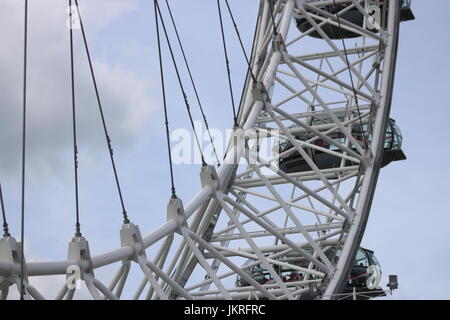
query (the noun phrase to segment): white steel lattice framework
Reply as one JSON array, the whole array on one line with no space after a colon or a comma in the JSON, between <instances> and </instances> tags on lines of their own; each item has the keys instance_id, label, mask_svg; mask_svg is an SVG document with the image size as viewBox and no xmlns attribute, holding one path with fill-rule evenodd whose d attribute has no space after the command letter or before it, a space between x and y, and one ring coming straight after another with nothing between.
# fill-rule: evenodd
<instances>
[{"instance_id":1,"label":"white steel lattice framework","mask_svg":"<svg viewBox=\"0 0 450 320\"><path fill-rule=\"evenodd\" d=\"M124 291L134 290L134 299L299 299L315 283L321 297L325 299L342 292L354 256L363 236L380 168L385 134L390 109L398 38L400 1L392 0L383 6L381 31L375 32L367 28L369 16L367 7L377 1L357 0L336 0L337 4L348 4L338 15L356 7L364 16L363 28L320 9L334 1L261 0L251 66L256 82L248 75L234 136L226 154L226 162L217 169L205 165L200 172L202 189L185 206L178 198L170 200L167 210L167 222L143 237L136 224L124 224L120 232L121 248L91 257L87 240L81 237L71 239L67 260L62 261L25 263L23 279L28 300L45 298L27 281L31 277L72 274L77 271L94 299L119 299ZM21 272L20 245L11 236L0 241L0 282L1 298L7 298L10 286L20 286ZM292 148L265 158L258 152L262 140L255 139L257 133L266 133L270 137L290 140ZM311 168L307 171L286 173L278 168L278 158L298 152ZM361 35L351 41L356 45L344 50L342 41L330 39L321 27L328 24L341 25L341 29ZM320 169L312 159L312 148L341 158L340 167ZM272 281L263 284L250 277L246 269L261 264L271 275ZM95 270L108 265L118 265L117 275L104 285L95 275ZM304 276L297 281L285 282L275 267L299 270ZM356 140L351 128L362 123L367 130L367 145ZM141 272L142 280L138 288L127 288L127 280L132 269ZM57 299L72 299L76 290L63 282ZM304 17L313 27L302 34L296 26L294 17ZM293 253L307 262L301 266L279 258ZM310 119L325 116L331 121L319 125ZM320 139L327 141L334 148L324 148L314 142ZM235 283L237 275L247 284L239 287ZM322 39L313 39L307 35L317 31ZM150 248L158 248L154 256L149 255ZM326 253L340 251L339 258ZM339 132L343 138L332 138ZM301 134L309 139L297 139ZM237 165L235 159L244 160Z\"/></svg>"}]
</instances>

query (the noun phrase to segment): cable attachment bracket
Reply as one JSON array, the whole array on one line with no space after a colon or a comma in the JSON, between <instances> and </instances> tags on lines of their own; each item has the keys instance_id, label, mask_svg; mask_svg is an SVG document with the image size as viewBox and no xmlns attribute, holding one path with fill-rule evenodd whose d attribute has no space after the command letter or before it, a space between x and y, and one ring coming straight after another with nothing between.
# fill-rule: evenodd
<instances>
[{"instance_id":1,"label":"cable attachment bracket","mask_svg":"<svg viewBox=\"0 0 450 320\"><path fill-rule=\"evenodd\" d=\"M273 36L272 47L273 51L276 52L287 53L287 51L285 43L282 35L280 34L276 34Z\"/></svg>"},{"instance_id":2,"label":"cable attachment bracket","mask_svg":"<svg viewBox=\"0 0 450 320\"><path fill-rule=\"evenodd\" d=\"M5 237L0 239L0 261L11 265L11 272L8 276L0 275L0 290L5 298L8 296L9 288L15 284L20 294L21 288L21 278L23 278L23 296L24 300L30 300L33 298L37 300L44 299L40 293L32 286L28 283L27 265L25 261L23 261L23 274L21 270L22 262L22 244L16 241L15 237Z\"/></svg>"},{"instance_id":3,"label":"cable attachment bracket","mask_svg":"<svg viewBox=\"0 0 450 320\"><path fill-rule=\"evenodd\" d=\"M76 266L79 268L80 274L79 273L80 279L78 280L85 279L87 275L95 279L93 265L92 263L88 241L82 236L80 237L75 237L69 242L68 255L68 260L70 264L68 270ZM71 275L68 275L68 280Z\"/></svg>"},{"instance_id":4,"label":"cable attachment bracket","mask_svg":"<svg viewBox=\"0 0 450 320\"><path fill-rule=\"evenodd\" d=\"M215 190L219 190L220 188L221 183L216 170L213 166L209 165L208 165L201 168L200 178L201 180L201 185L203 189L207 186L211 186Z\"/></svg>"},{"instance_id":5,"label":"cable attachment bracket","mask_svg":"<svg viewBox=\"0 0 450 320\"><path fill-rule=\"evenodd\" d=\"M255 101L260 101L265 103L268 99L269 95L265 86L263 82L261 81L257 81L259 82L253 83L252 92L252 96Z\"/></svg>"},{"instance_id":6,"label":"cable attachment bracket","mask_svg":"<svg viewBox=\"0 0 450 320\"><path fill-rule=\"evenodd\" d=\"M167 206L167 221L174 220L177 222L178 226L177 230L175 231L180 234L181 234L181 227L187 225L187 220L184 209L183 203L181 199L177 197L173 198L170 198L169 202Z\"/></svg>"},{"instance_id":7,"label":"cable attachment bracket","mask_svg":"<svg viewBox=\"0 0 450 320\"><path fill-rule=\"evenodd\" d=\"M110 290L99 280L95 278L94 271L94 265L93 265L88 242L83 236L79 237L75 237L69 242L68 255L68 259L69 264L66 271L66 283L58 295L58 299L62 299L65 297L70 300L72 299L75 293L76 289L79 289L79 281L84 281L89 292L95 300L102 300L106 299L113 300L118 300L117 296Z\"/></svg>"},{"instance_id":8,"label":"cable attachment bracket","mask_svg":"<svg viewBox=\"0 0 450 320\"><path fill-rule=\"evenodd\" d=\"M138 257L142 256L146 258L145 247L144 249L143 239L142 235L138 226L132 223L124 224L123 225L120 231L120 235L121 243L122 247L129 247L133 248L133 254L130 259L138 264Z\"/></svg>"}]
</instances>

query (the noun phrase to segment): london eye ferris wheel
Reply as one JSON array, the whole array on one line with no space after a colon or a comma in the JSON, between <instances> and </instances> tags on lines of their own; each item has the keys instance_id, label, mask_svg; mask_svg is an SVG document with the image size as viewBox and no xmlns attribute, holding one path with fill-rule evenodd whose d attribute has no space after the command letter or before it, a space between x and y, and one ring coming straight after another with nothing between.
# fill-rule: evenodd
<instances>
[{"instance_id":1,"label":"london eye ferris wheel","mask_svg":"<svg viewBox=\"0 0 450 320\"><path fill-rule=\"evenodd\" d=\"M248 67L241 100L233 106L234 124L225 155L216 165L203 162L200 172L201 187L192 199L179 199L172 180L172 190L167 206L158 213L168 220L154 230L142 230L123 209L123 226L118 234L121 246L104 253L91 254L88 239L81 234L77 219L75 236L70 240L67 255L58 261L27 262L21 242L9 233L3 208L4 233L0 243L0 287L2 299L7 299L15 288L24 299L76 299L76 282L83 281L93 299L120 299L127 290L133 299L232 299L243 300L266 299L367 299L386 295L380 284L381 270L373 251L361 247L380 170L393 162L407 159L402 150L402 135L397 121L390 117L400 25L402 21L414 20L409 1L393 0L260 0L251 54L244 52ZM175 45L168 40L166 24L160 11L168 9L174 25L175 21L167 1L167 8L155 0L155 17L159 51L162 91L165 102L164 71L160 47L165 40L171 52ZM66 275L57 296L45 298L28 279L51 275ZM122 195L109 136L98 91L96 87L103 127L121 200ZM77 0L71 13L79 19L92 77L95 83L95 69L90 59L88 43ZM112 279L98 279L96 269L112 265L117 271ZM217 4L221 13L230 15L242 44L229 2L220 0ZM73 102L74 159L75 175L77 164L75 106ZM132 287L127 281L133 271L142 279L137 287ZM269 144L271 153L261 151L264 144ZM173 55L163 58L177 65ZM169 130L167 126L167 140L170 154ZM389 288L396 288L394 277ZM189 64L183 50L184 63ZM182 43L177 30L178 45ZM224 40L225 57L228 48Z\"/></svg>"}]
</instances>

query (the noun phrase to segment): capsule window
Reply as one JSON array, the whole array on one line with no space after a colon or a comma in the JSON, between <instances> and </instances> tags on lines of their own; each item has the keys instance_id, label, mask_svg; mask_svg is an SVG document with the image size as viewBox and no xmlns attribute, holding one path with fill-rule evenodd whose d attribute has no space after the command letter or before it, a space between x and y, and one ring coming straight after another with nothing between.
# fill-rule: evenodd
<instances>
[{"instance_id":1,"label":"capsule window","mask_svg":"<svg viewBox=\"0 0 450 320\"><path fill-rule=\"evenodd\" d=\"M361 266L368 267L370 264L369 260L367 256L363 250L358 250L357 255L356 255L354 264L358 266Z\"/></svg>"}]
</instances>

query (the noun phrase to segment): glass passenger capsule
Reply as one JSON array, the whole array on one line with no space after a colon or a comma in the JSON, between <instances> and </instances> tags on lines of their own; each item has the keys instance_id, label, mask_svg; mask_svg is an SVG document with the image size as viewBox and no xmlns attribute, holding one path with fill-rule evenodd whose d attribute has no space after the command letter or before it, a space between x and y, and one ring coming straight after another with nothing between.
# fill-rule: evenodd
<instances>
[{"instance_id":1,"label":"glass passenger capsule","mask_svg":"<svg viewBox=\"0 0 450 320\"><path fill-rule=\"evenodd\" d=\"M331 5L329 0L327 4L319 8L333 15L339 14L339 20L341 27L335 24L327 23L321 24L322 20L315 18L313 19L316 24L320 24L321 28L330 39L353 38L361 36L361 34L350 30L351 28L341 26L348 22L359 27L364 27L364 16L358 8L354 6L351 1L343 2L337 2L336 7L333 2ZM405 21L414 20L415 17L411 9L411 0L402 0L400 21ZM300 31L304 33L311 29L312 27L311 23L300 13L295 16L297 26ZM384 0L373 0L368 2L370 6L376 6L378 11L377 15L379 18L379 25L383 25L384 15L383 13L385 2ZM322 38L322 35L316 30L308 33L309 36L316 38ZM371 15L375 12L371 9L368 9L368 14ZM320 12L315 12L311 11L312 14L321 15ZM371 31L378 32L377 28L372 28Z\"/></svg>"},{"instance_id":2,"label":"glass passenger capsule","mask_svg":"<svg viewBox=\"0 0 450 320\"><path fill-rule=\"evenodd\" d=\"M355 291L359 293L365 292L362 298L371 298L386 295L379 285L381 278L381 267L372 250L360 248L357 252L352 264L352 267L347 281L344 288L343 293L351 293ZM272 274L261 264L257 264L254 259L248 259L241 268L245 272L261 285L266 285L275 284ZM306 274L301 271L292 269L274 264L271 264L271 266L284 283L299 286L303 280L307 280ZM289 254L275 259L281 262L286 262L290 264L305 268L308 268L309 262L297 254ZM236 287L242 287L251 286L242 277L238 275L235 284ZM336 254L330 250L325 254L331 259L338 259L340 252L339 249ZM311 275L308 280L313 280L317 277Z\"/></svg>"},{"instance_id":3,"label":"glass passenger capsule","mask_svg":"<svg viewBox=\"0 0 450 320\"><path fill-rule=\"evenodd\" d=\"M325 140L320 138L316 139L310 143L321 148L303 147L309 157L319 169L329 169L342 167L342 165L347 166L357 165L357 163L326 152L322 149L327 149L334 152L342 153L341 149ZM311 171L313 170L307 162L288 139L279 139L275 144L274 151L279 154L278 167L284 172L289 173ZM394 119L389 119L387 125L384 143L384 148L381 163L381 168L394 161L405 160L406 156L401 149L403 140L401 132ZM368 129L367 123L362 125L354 125L352 132L352 136L356 142L364 146L364 141L366 138L369 145L372 139L371 134L363 138ZM328 117L316 117L312 122L313 126L326 128L334 121ZM344 134L340 132L331 134L327 136L341 145L346 145L346 138ZM294 130L295 138L301 141L307 141L314 137L305 132L295 133L295 129L299 126L292 126L289 128ZM348 147L356 152L356 145ZM338 116L342 121L344 116Z\"/></svg>"}]
</instances>

